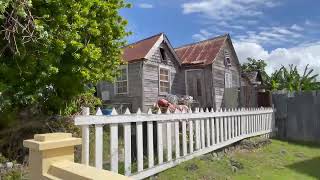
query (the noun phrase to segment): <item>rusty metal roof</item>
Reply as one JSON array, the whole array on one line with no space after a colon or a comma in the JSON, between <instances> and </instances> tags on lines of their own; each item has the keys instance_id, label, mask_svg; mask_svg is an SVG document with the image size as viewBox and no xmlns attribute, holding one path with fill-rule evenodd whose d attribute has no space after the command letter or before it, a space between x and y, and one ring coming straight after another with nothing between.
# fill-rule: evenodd
<instances>
[{"instance_id":1,"label":"rusty metal roof","mask_svg":"<svg viewBox=\"0 0 320 180\"><path fill-rule=\"evenodd\" d=\"M147 54L163 33L159 33L159 34L152 36L142 40L136 42L131 44L124 47L123 48L123 53L122 57L124 61L128 62L132 62L132 61L144 59Z\"/></svg>"},{"instance_id":2,"label":"rusty metal roof","mask_svg":"<svg viewBox=\"0 0 320 180\"><path fill-rule=\"evenodd\" d=\"M178 56L181 60L181 64L188 65L193 65L198 64L205 65L212 64L214 60L224 43L228 36L228 34L220 36L214 38L198 42L191 44L185 45L181 47L175 49L176 52Z\"/></svg>"}]
</instances>

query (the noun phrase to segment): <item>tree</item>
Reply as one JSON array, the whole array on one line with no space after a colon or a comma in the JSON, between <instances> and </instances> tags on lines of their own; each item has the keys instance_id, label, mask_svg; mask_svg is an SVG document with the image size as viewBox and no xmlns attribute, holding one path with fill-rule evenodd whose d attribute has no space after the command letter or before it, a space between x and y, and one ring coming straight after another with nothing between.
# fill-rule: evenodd
<instances>
[{"instance_id":1,"label":"tree","mask_svg":"<svg viewBox=\"0 0 320 180\"><path fill-rule=\"evenodd\" d=\"M122 0L84 0L80 1L72 0L0 0L0 22L1 26L0 33L0 100L0 111L6 109L29 106L39 106L44 112L55 114L68 114L73 113L75 109L70 109L70 105L74 105L76 98L90 91L88 84L95 84L101 80L112 80L116 74L115 70L120 63L121 53L121 47L125 45L124 37L130 34L125 29L127 23L118 13L119 9L130 6Z\"/></svg>"},{"instance_id":2,"label":"tree","mask_svg":"<svg viewBox=\"0 0 320 180\"><path fill-rule=\"evenodd\" d=\"M242 73L243 72L247 72L260 71L262 78L262 79L264 82L268 80L268 78L269 78L267 73L266 73L265 69L267 65L264 60L258 60L251 58L247 58L248 63L243 63L241 66Z\"/></svg>"},{"instance_id":3,"label":"tree","mask_svg":"<svg viewBox=\"0 0 320 180\"><path fill-rule=\"evenodd\" d=\"M277 70L272 74L270 78L271 86L271 90L282 90L284 89L290 92L298 91L302 91L319 90L320 88L320 82L317 82L317 78L318 74L312 74L314 70L309 68L309 64L305 67L302 76L299 72L297 67L292 64L291 64L287 67L283 66L278 70Z\"/></svg>"},{"instance_id":4,"label":"tree","mask_svg":"<svg viewBox=\"0 0 320 180\"><path fill-rule=\"evenodd\" d=\"M281 83L282 81L281 70L274 70L276 71L272 73L266 84L267 84L268 89L272 91L280 89Z\"/></svg>"},{"instance_id":5,"label":"tree","mask_svg":"<svg viewBox=\"0 0 320 180\"><path fill-rule=\"evenodd\" d=\"M310 69L308 65L304 68L303 74L300 74L297 67L292 64L287 67L283 66L279 69L274 71L269 77L265 70L267 65L264 60L258 60L251 58L247 58L248 62L243 64L241 67L242 72L260 71L264 84L266 88L272 91L277 90L281 90L285 89L291 92L297 91L320 90L320 82L317 81L318 74L313 74L314 69Z\"/></svg>"}]
</instances>

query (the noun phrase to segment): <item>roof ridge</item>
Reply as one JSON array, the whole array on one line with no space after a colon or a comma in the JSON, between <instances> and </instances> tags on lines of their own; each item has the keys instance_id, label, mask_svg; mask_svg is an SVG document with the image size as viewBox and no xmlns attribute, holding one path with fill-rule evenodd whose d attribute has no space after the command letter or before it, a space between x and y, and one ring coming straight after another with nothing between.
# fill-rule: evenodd
<instances>
[{"instance_id":1,"label":"roof ridge","mask_svg":"<svg viewBox=\"0 0 320 180\"><path fill-rule=\"evenodd\" d=\"M200 41L187 44L174 48L176 50L186 47L193 45L199 44L202 43L213 40L224 37L226 37L230 34L227 33L219 36L214 37L204 40Z\"/></svg>"},{"instance_id":2,"label":"roof ridge","mask_svg":"<svg viewBox=\"0 0 320 180\"><path fill-rule=\"evenodd\" d=\"M125 48L139 43L146 40L153 38L157 36L159 36L165 33L162 32L151 36L137 41L122 47L123 48Z\"/></svg>"}]
</instances>

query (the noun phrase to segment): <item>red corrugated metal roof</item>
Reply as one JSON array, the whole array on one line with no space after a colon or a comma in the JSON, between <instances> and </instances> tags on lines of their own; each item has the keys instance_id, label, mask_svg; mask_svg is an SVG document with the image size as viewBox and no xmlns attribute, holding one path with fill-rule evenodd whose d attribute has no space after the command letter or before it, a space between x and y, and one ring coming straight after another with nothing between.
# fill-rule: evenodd
<instances>
[{"instance_id":1,"label":"red corrugated metal roof","mask_svg":"<svg viewBox=\"0 0 320 180\"><path fill-rule=\"evenodd\" d=\"M214 60L224 43L228 35L224 35L196 43L186 45L175 49L176 53L181 60L181 64L186 64L190 65L195 64L201 64L205 65L212 64Z\"/></svg>"},{"instance_id":2,"label":"red corrugated metal roof","mask_svg":"<svg viewBox=\"0 0 320 180\"><path fill-rule=\"evenodd\" d=\"M145 58L145 57L150 50L160 37L163 34L161 33L156 35L155 35L126 46L124 47L123 48L123 53L122 57L124 61L131 62L129 61L139 60Z\"/></svg>"}]
</instances>

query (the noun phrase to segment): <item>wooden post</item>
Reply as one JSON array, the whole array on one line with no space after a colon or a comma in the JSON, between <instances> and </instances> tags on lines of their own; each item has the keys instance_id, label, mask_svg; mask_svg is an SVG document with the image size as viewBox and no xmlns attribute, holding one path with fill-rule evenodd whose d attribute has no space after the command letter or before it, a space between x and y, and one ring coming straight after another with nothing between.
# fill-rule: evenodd
<instances>
[{"instance_id":1,"label":"wooden post","mask_svg":"<svg viewBox=\"0 0 320 180\"><path fill-rule=\"evenodd\" d=\"M124 130L124 150L125 154L124 157L125 175L128 176L131 174L131 149L132 151L131 144L131 123L125 123L123 124ZM128 108L127 108L124 114L128 115L131 114Z\"/></svg>"},{"instance_id":2,"label":"wooden post","mask_svg":"<svg viewBox=\"0 0 320 180\"><path fill-rule=\"evenodd\" d=\"M82 164L89 166L89 135L89 125L83 125L82 127L81 125L82 133L81 131L82 135L82 158L81 156L82 160L81 159ZM87 116L91 115L90 114L90 109L87 107L83 107L82 110L82 115Z\"/></svg>"},{"instance_id":3,"label":"wooden post","mask_svg":"<svg viewBox=\"0 0 320 180\"><path fill-rule=\"evenodd\" d=\"M110 147L111 165L111 171L118 173L118 124L110 124ZM118 114L115 109L116 108L113 108L111 114L112 115L116 115Z\"/></svg>"},{"instance_id":4,"label":"wooden post","mask_svg":"<svg viewBox=\"0 0 320 180\"><path fill-rule=\"evenodd\" d=\"M158 145L157 143L158 157L158 164L162 164L163 162L163 137L162 133L163 131L162 126L162 122L157 122L157 141ZM161 114L160 108L159 110L158 108L157 114Z\"/></svg>"},{"instance_id":5,"label":"wooden post","mask_svg":"<svg viewBox=\"0 0 320 180\"><path fill-rule=\"evenodd\" d=\"M189 127L189 151L191 154L194 150L193 143L193 121L191 120L190 119L188 123ZM192 110L190 108L188 112L190 114L192 114Z\"/></svg>"},{"instance_id":6,"label":"wooden post","mask_svg":"<svg viewBox=\"0 0 320 180\"><path fill-rule=\"evenodd\" d=\"M166 130L167 146L167 161L171 161L172 159L172 140L171 131L172 133L171 128L172 124L171 122L167 122L166 125ZM169 109L168 108L166 114L169 115L170 113Z\"/></svg>"},{"instance_id":7,"label":"wooden post","mask_svg":"<svg viewBox=\"0 0 320 180\"><path fill-rule=\"evenodd\" d=\"M99 169L102 169L103 163L103 126L102 124L99 124L95 125L95 167ZM103 115L101 110L99 107L96 112L96 115L101 116Z\"/></svg>"},{"instance_id":8,"label":"wooden post","mask_svg":"<svg viewBox=\"0 0 320 180\"><path fill-rule=\"evenodd\" d=\"M142 122L137 122L136 124L137 128L136 129L137 133L136 137L137 147L137 166L138 172L142 171L143 169L143 129ZM136 114L139 115L141 114L141 112L140 108L139 108Z\"/></svg>"}]
</instances>

